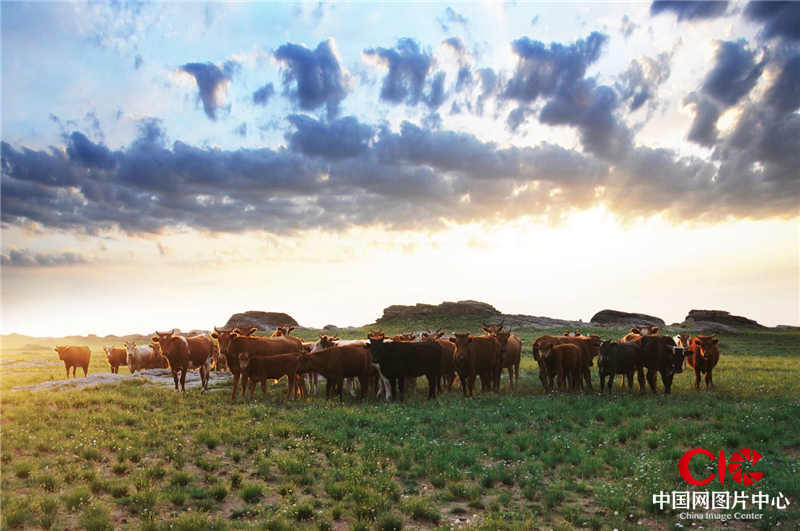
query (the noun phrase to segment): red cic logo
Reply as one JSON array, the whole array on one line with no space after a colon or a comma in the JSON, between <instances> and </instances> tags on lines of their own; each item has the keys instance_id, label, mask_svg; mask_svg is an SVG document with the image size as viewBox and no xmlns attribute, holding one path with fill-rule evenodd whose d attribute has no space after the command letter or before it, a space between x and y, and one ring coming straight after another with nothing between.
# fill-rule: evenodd
<instances>
[{"instance_id":1,"label":"red cic logo","mask_svg":"<svg viewBox=\"0 0 800 531\"><path fill-rule=\"evenodd\" d=\"M720 450L718 457L711 452L702 448L695 448L684 453L679 462L679 471L681 476L687 483L698 486L707 484L717 477L723 486L727 475L730 474L732 480L742 485L753 485L762 479L764 472L744 472L741 467L745 462L753 466L763 457L758 451L747 448L740 449L727 462L724 450ZM704 479L697 479L691 475L689 465L692 459L699 454L704 455L713 461L717 461L717 474L711 474Z\"/></svg>"}]
</instances>

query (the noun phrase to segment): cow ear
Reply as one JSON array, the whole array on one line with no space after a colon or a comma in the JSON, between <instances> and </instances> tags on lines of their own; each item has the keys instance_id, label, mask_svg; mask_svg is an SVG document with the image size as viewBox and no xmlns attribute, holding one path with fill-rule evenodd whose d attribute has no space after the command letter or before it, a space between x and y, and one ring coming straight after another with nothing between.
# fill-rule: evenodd
<instances>
[{"instance_id":1,"label":"cow ear","mask_svg":"<svg viewBox=\"0 0 800 531\"><path fill-rule=\"evenodd\" d=\"M712 338L712 343L716 345L717 344L718 344L719 339L715 337Z\"/></svg>"},{"instance_id":2,"label":"cow ear","mask_svg":"<svg viewBox=\"0 0 800 531\"><path fill-rule=\"evenodd\" d=\"M257 327L253 327L249 329L248 335L251 335L255 333L258 329Z\"/></svg>"},{"instance_id":3,"label":"cow ear","mask_svg":"<svg viewBox=\"0 0 800 531\"><path fill-rule=\"evenodd\" d=\"M217 333L216 332L212 332L214 333L211 333L211 337L215 339L218 339L219 337Z\"/></svg>"},{"instance_id":4,"label":"cow ear","mask_svg":"<svg viewBox=\"0 0 800 531\"><path fill-rule=\"evenodd\" d=\"M660 327L651 327L651 332L652 334L656 334L660 331Z\"/></svg>"},{"instance_id":5,"label":"cow ear","mask_svg":"<svg viewBox=\"0 0 800 531\"><path fill-rule=\"evenodd\" d=\"M632 328L631 328L630 332L635 334L639 334L640 330L638 328L634 327Z\"/></svg>"}]
</instances>

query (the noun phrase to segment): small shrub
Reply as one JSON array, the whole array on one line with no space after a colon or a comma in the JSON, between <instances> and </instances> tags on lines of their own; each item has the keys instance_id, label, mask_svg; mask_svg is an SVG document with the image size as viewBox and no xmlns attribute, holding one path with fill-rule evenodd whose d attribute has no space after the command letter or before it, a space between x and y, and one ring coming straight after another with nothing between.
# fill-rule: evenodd
<instances>
[{"instance_id":1,"label":"small shrub","mask_svg":"<svg viewBox=\"0 0 800 531\"><path fill-rule=\"evenodd\" d=\"M237 489L241 486L242 482L242 477L238 474L233 474L230 479L231 489L233 490Z\"/></svg>"},{"instance_id":2,"label":"small shrub","mask_svg":"<svg viewBox=\"0 0 800 531\"><path fill-rule=\"evenodd\" d=\"M181 507L186 504L186 493L181 489L175 489L170 491L168 498L171 503L176 506Z\"/></svg>"},{"instance_id":3,"label":"small shrub","mask_svg":"<svg viewBox=\"0 0 800 531\"><path fill-rule=\"evenodd\" d=\"M96 448L92 447L87 447L82 451L81 456L88 461L99 461L102 459L102 455L100 451Z\"/></svg>"},{"instance_id":4,"label":"small shrub","mask_svg":"<svg viewBox=\"0 0 800 531\"><path fill-rule=\"evenodd\" d=\"M170 484L176 486L186 486L190 481L190 477L188 473L182 472L176 472L171 476Z\"/></svg>"},{"instance_id":5,"label":"small shrub","mask_svg":"<svg viewBox=\"0 0 800 531\"><path fill-rule=\"evenodd\" d=\"M310 503L307 502L296 506L293 511L294 518L298 521L308 520L312 518L314 514L313 508Z\"/></svg>"},{"instance_id":6,"label":"small shrub","mask_svg":"<svg viewBox=\"0 0 800 531\"><path fill-rule=\"evenodd\" d=\"M73 491L64 495L63 498L66 508L71 511L74 511L78 508L89 503L91 496L89 490L84 487L79 487Z\"/></svg>"},{"instance_id":7,"label":"small shrub","mask_svg":"<svg viewBox=\"0 0 800 531\"><path fill-rule=\"evenodd\" d=\"M219 502L223 501L226 497L228 493L227 489L223 485L219 485L212 488L209 493L213 499Z\"/></svg>"},{"instance_id":8,"label":"small shrub","mask_svg":"<svg viewBox=\"0 0 800 531\"><path fill-rule=\"evenodd\" d=\"M112 497L117 498L121 498L127 496L129 488L127 484L119 482L118 483L112 484L108 490Z\"/></svg>"},{"instance_id":9,"label":"small shrub","mask_svg":"<svg viewBox=\"0 0 800 531\"><path fill-rule=\"evenodd\" d=\"M416 520L425 521L429 521L433 523L439 523L441 516L438 508L434 506L433 501L423 497L412 497L407 499L403 505L404 511L412 516Z\"/></svg>"},{"instance_id":10,"label":"small shrub","mask_svg":"<svg viewBox=\"0 0 800 531\"><path fill-rule=\"evenodd\" d=\"M27 524L33 523L33 514L32 514L28 503L20 500L16 500L12 502L7 502L3 504L2 514L4 522L4 528L16 528L25 526Z\"/></svg>"},{"instance_id":11,"label":"small shrub","mask_svg":"<svg viewBox=\"0 0 800 531\"><path fill-rule=\"evenodd\" d=\"M28 462L23 462L16 465L15 470L15 474L17 478L23 479L27 479L30 475L32 468L32 464Z\"/></svg>"},{"instance_id":12,"label":"small shrub","mask_svg":"<svg viewBox=\"0 0 800 531\"><path fill-rule=\"evenodd\" d=\"M88 506L83 512L79 520L80 525L85 529L89 531L101 531L112 530L113 528L110 522L110 512L105 506Z\"/></svg>"},{"instance_id":13,"label":"small shrub","mask_svg":"<svg viewBox=\"0 0 800 531\"><path fill-rule=\"evenodd\" d=\"M403 528L404 522L402 517L394 514L387 514L382 517L379 521L377 525L377 529L381 531L399 531Z\"/></svg>"},{"instance_id":14,"label":"small shrub","mask_svg":"<svg viewBox=\"0 0 800 531\"><path fill-rule=\"evenodd\" d=\"M45 473L37 477L37 484L44 490L48 492L54 492L56 489L58 483L56 478L53 474L49 473Z\"/></svg>"},{"instance_id":15,"label":"small shrub","mask_svg":"<svg viewBox=\"0 0 800 531\"><path fill-rule=\"evenodd\" d=\"M156 465L146 469L146 476L154 480L160 480L164 478L166 474L165 470L161 465Z\"/></svg>"},{"instance_id":16,"label":"small shrub","mask_svg":"<svg viewBox=\"0 0 800 531\"><path fill-rule=\"evenodd\" d=\"M128 468L126 464L121 462L114 464L112 468L113 473L118 474L116 475L121 475L125 474L128 470Z\"/></svg>"},{"instance_id":17,"label":"small shrub","mask_svg":"<svg viewBox=\"0 0 800 531\"><path fill-rule=\"evenodd\" d=\"M249 483L242 486L240 494L241 498L247 503L254 503L260 500L263 496L263 490L261 485L253 483Z\"/></svg>"}]
</instances>

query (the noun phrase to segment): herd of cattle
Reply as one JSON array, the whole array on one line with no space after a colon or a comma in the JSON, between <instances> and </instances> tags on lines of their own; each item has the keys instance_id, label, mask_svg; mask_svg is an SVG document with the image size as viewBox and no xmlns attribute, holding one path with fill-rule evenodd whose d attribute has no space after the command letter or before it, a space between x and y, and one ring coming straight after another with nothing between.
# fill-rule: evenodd
<instances>
[{"instance_id":1,"label":"herd of cattle","mask_svg":"<svg viewBox=\"0 0 800 531\"><path fill-rule=\"evenodd\" d=\"M510 388L515 389L519 380L522 340L501 324L484 324L481 336L458 332L445 339L442 331L399 335L389 338L380 330L371 331L364 340L342 340L334 336L320 335L318 341L309 343L290 335L294 326L279 326L270 337L254 336L255 328L214 329L213 333L188 337L172 332L156 332L148 346L126 341L125 348L106 346L104 350L112 371L117 374L121 365L127 365L131 373L148 368L170 368L177 389L184 391L187 370L199 369L203 391L207 390L210 370L229 370L233 377L232 401L241 385L243 396L249 387L251 400L257 382L265 393L267 380L288 379L287 399L316 392L319 374L326 379L326 397L337 394L342 398L345 387L353 388L357 380L362 398L370 391L389 400L393 395L402 401L407 388L416 388L416 377L425 375L428 385L428 397L432 398L458 381L464 396L473 396L476 379L480 379L482 391L499 390L503 368L508 370ZM712 371L719 359L718 339L710 336L661 336L657 326L635 327L619 341L602 341L599 335L568 332L561 336L544 334L533 342L532 353L539 366L539 377L545 391L592 389L590 369L596 357L601 391L610 390L617 374L627 379L629 391L633 389L633 373L637 373L640 391L645 391L645 376L652 391L656 393L656 377L660 373L666 394L670 392L674 374L682 372L685 361L694 369L696 389L700 387L701 374L705 374L705 387L713 386ZM55 348L66 367L67 377L80 366L87 376L91 350L84 346L60 346Z\"/></svg>"}]
</instances>

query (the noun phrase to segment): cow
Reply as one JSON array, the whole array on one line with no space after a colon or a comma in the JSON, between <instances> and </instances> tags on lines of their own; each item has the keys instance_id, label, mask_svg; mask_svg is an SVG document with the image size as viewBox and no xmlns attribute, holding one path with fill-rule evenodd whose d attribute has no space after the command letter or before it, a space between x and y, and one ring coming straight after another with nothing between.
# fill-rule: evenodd
<instances>
[{"instance_id":1,"label":"cow","mask_svg":"<svg viewBox=\"0 0 800 531\"><path fill-rule=\"evenodd\" d=\"M617 374L623 375L623 388L624 386L624 378L627 378L629 391L633 389L633 378L636 368L636 364L641 346L639 342L627 342L603 341L600 347L598 359L598 369L600 380L600 391L604 392L606 376L608 379L608 391L611 392L614 379Z\"/></svg>"},{"instance_id":2,"label":"cow","mask_svg":"<svg viewBox=\"0 0 800 531\"><path fill-rule=\"evenodd\" d=\"M404 401L405 390L404 379L425 375L428 382L428 399L434 399L441 374L442 359L442 350L438 343L426 342L386 342L384 332L374 331L368 335L370 351L374 362L378 364L381 373L389 380L392 393L397 395L399 382L399 400Z\"/></svg>"},{"instance_id":3,"label":"cow","mask_svg":"<svg viewBox=\"0 0 800 531\"><path fill-rule=\"evenodd\" d=\"M398 334L392 337L391 340L393 342L412 342L416 340L415 334L409 333L404 333L402 334Z\"/></svg>"},{"instance_id":4,"label":"cow","mask_svg":"<svg viewBox=\"0 0 800 531\"><path fill-rule=\"evenodd\" d=\"M710 336L695 336L691 341L688 350L686 360L690 367L694 368L695 378L695 388L699 390L701 373L705 374L705 382L706 390L713 386L713 382L712 371L719 361L718 338Z\"/></svg>"},{"instance_id":5,"label":"cow","mask_svg":"<svg viewBox=\"0 0 800 531\"><path fill-rule=\"evenodd\" d=\"M333 346L310 353L303 353L300 357L299 372L306 372L312 371L325 377L326 381L326 398L330 398L332 393L338 392L341 402L343 398L343 382L345 377L358 378L361 386L361 397L363 399L369 387L370 370L372 366L372 359L369 348L364 345L352 344L354 345Z\"/></svg>"},{"instance_id":6,"label":"cow","mask_svg":"<svg viewBox=\"0 0 800 531\"><path fill-rule=\"evenodd\" d=\"M226 358L228 367L233 376L233 386L231 400L235 400L237 391L242 375L239 365L239 353L246 352L256 356L267 356L290 353L299 351L296 338L278 337L267 337L244 335L239 333L240 329L226 330L215 327L211 336L218 340L220 353ZM262 379L262 391L266 394L266 382ZM244 393L246 383L246 379L241 382ZM243 331L252 333L255 329L245 330Z\"/></svg>"},{"instance_id":7,"label":"cow","mask_svg":"<svg viewBox=\"0 0 800 531\"><path fill-rule=\"evenodd\" d=\"M631 328L630 332L621 338L621 342L638 341L642 337L646 336L650 336L657 335L660 330L660 328L656 326L647 325L645 326L639 326Z\"/></svg>"},{"instance_id":8,"label":"cow","mask_svg":"<svg viewBox=\"0 0 800 531\"><path fill-rule=\"evenodd\" d=\"M549 385L545 388L548 392L552 390L553 377L557 376L558 391L564 391L565 385L572 390L580 389L583 365L580 348L576 344L565 343L545 342L539 350L539 355L547 375Z\"/></svg>"},{"instance_id":9,"label":"cow","mask_svg":"<svg viewBox=\"0 0 800 531\"><path fill-rule=\"evenodd\" d=\"M456 370L458 371L464 396L473 396L476 376L480 377L482 392L499 388L499 378L501 361L500 357L501 347L499 340L493 335L475 336L465 333L457 333L449 340L456 345L455 360Z\"/></svg>"},{"instance_id":10,"label":"cow","mask_svg":"<svg viewBox=\"0 0 800 531\"><path fill-rule=\"evenodd\" d=\"M76 371L77 367L82 367L85 378L88 374L88 369L91 353L89 347L85 346L56 346L53 350L59 354L59 359L64 362L66 371L66 378L69 379L69 371L72 367L73 375L73 379L76 375Z\"/></svg>"},{"instance_id":11,"label":"cow","mask_svg":"<svg viewBox=\"0 0 800 531\"><path fill-rule=\"evenodd\" d=\"M670 394L674 374L682 372L685 352L683 348L676 347L671 337L652 335L644 335L639 340L640 348L636 363L637 375L641 392L645 392L645 382L644 369L647 368L647 380L652 392L656 394L656 372L660 373L666 394Z\"/></svg>"},{"instance_id":12,"label":"cow","mask_svg":"<svg viewBox=\"0 0 800 531\"><path fill-rule=\"evenodd\" d=\"M491 335L495 334L503 330L504 326L504 320L499 323L490 323L492 324L483 323L482 329L486 334Z\"/></svg>"},{"instance_id":13,"label":"cow","mask_svg":"<svg viewBox=\"0 0 800 531\"><path fill-rule=\"evenodd\" d=\"M292 331L293 331L297 328L295 326L288 324L283 324L285 325L278 326L273 332L270 337L288 337Z\"/></svg>"},{"instance_id":14,"label":"cow","mask_svg":"<svg viewBox=\"0 0 800 531\"><path fill-rule=\"evenodd\" d=\"M207 392L212 353L214 349L213 340L207 335L199 335L188 338L176 334L174 330L170 332L155 332L152 340L160 345L162 356L166 358L173 376L176 391L178 390L179 374L180 372L180 391L185 394L185 382L186 374L189 369L197 368L200 373L203 393Z\"/></svg>"},{"instance_id":15,"label":"cow","mask_svg":"<svg viewBox=\"0 0 800 531\"><path fill-rule=\"evenodd\" d=\"M295 352L265 356L260 356L247 351L240 351L237 356L238 366L244 379L243 386L243 396L245 392L245 386L249 381L249 399L252 400L256 382L264 383L269 379L280 380L285 374L288 378L288 388L286 400L290 400L295 396L296 390L297 374L301 352Z\"/></svg>"},{"instance_id":16,"label":"cow","mask_svg":"<svg viewBox=\"0 0 800 531\"><path fill-rule=\"evenodd\" d=\"M438 344L442 349L442 365L441 378L437 388L440 394L445 387L449 391L451 390L456 377L455 355L456 349L455 344L447 339L441 339L445 332L438 329L436 333L428 331L421 334L421 341L434 342Z\"/></svg>"},{"instance_id":17,"label":"cow","mask_svg":"<svg viewBox=\"0 0 800 531\"><path fill-rule=\"evenodd\" d=\"M676 346L688 349L690 348L691 337L687 334L678 334L673 336L673 340Z\"/></svg>"},{"instance_id":18,"label":"cow","mask_svg":"<svg viewBox=\"0 0 800 531\"><path fill-rule=\"evenodd\" d=\"M121 365L127 365L127 352L125 348L109 346L104 346L103 348L108 362L110 366L112 373L117 374Z\"/></svg>"},{"instance_id":19,"label":"cow","mask_svg":"<svg viewBox=\"0 0 800 531\"><path fill-rule=\"evenodd\" d=\"M513 334L509 331L500 331L495 334L501 346L500 355L500 373L504 367L508 369L510 385L511 389L515 389L519 382L519 371L521 359L522 341L517 334Z\"/></svg>"},{"instance_id":20,"label":"cow","mask_svg":"<svg viewBox=\"0 0 800 531\"><path fill-rule=\"evenodd\" d=\"M168 368L168 361L162 356L162 352L160 346L156 341L147 345L141 345L137 346L134 341L125 341L126 353L126 363L132 375L139 370L155 368Z\"/></svg>"},{"instance_id":21,"label":"cow","mask_svg":"<svg viewBox=\"0 0 800 531\"><path fill-rule=\"evenodd\" d=\"M599 352L601 341L600 335L592 334L588 336L571 337L569 336L555 336L547 335L537 338L532 346L534 358L539 362L539 350L548 343L561 344L575 344L579 349L581 354L582 364L582 374L585 386L590 390L592 389L590 368L593 364L593 359ZM548 386L552 387L552 382L548 382L546 372L542 372L542 365L540 362L540 371L539 375L543 385L547 390Z\"/></svg>"}]
</instances>

